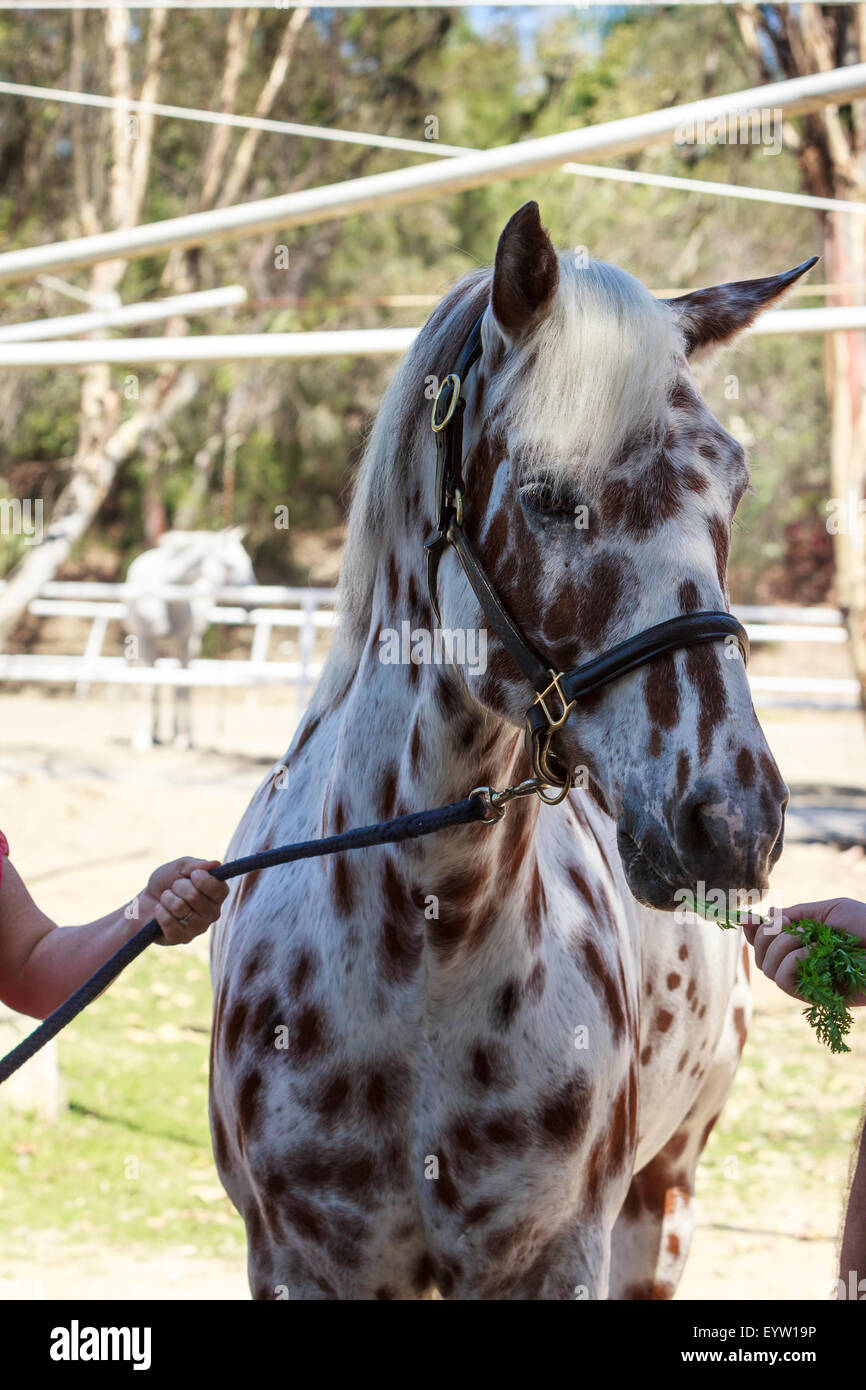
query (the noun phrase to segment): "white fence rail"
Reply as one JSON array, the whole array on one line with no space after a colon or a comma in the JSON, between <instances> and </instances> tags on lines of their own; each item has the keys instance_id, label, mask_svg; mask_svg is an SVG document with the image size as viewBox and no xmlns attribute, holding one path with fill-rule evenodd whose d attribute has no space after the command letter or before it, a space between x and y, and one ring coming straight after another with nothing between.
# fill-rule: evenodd
<instances>
[{"instance_id":1,"label":"white fence rail","mask_svg":"<svg viewBox=\"0 0 866 1390\"><path fill-rule=\"evenodd\" d=\"M82 654L0 653L0 682L75 683L78 694L86 694L91 683L219 687L296 686L301 704L321 673L321 662L314 659L317 633L334 626L336 589L317 587L251 586L219 589L209 617L217 625L253 627L253 637L249 659L194 660L185 669L177 659L161 658L152 666L137 665L123 656L102 655L110 622L124 622L127 587L121 584L54 581L45 585L27 609L33 616L87 619L91 624ZM272 632L283 627L296 630L295 660L269 660ZM201 591L188 586L168 586L148 591L151 595L179 601L201 596Z\"/></svg>"},{"instance_id":2,"label":"white fence rail","mask_svg":"<svg viewBox=\"0 0 866 1390\"><path fill-rule=\"evenodd\" d=\"M322 587L258 586L219 589L210 614L212 624L253 627L249 659L197 659L184 669L177 660L161 659L153 667L136 665L122 656L103 655L110 622L124 622L126 586L119 583L51 582L28 607L33 616L76 618L91 622L82 653L0 654L0 682L74 683L79 694L86 693L91 683L247 688L296 686L299 703L306 698L323 668L315 653L318 634L331 630L335 623L336 589ZM777 606L739 606L733 610L745 625L752 643L844 644L848 641L842 613L838 609ZM834 709L859 708L859 685L853 678L752 675L750 679L756 703L763 706L816 707ZM184 585L153 590L154 595L179 601L201 592ZM270 656L273 630L289 629L294 639L277 644L280 653L291 647L291 659Z\"/></svg>"},{"instance_id":3,"label":"white fence rail","mask_svg":"<svg viewBox=\"0 0 866 1390\"><path fill-rule=\"evenodd\" d=\"M153 223L0 253L0 284L42 273L64 271L122 257L127 260L167 252L176 247L205 245L215 241L278 231L282 237L292 228L446 196L511 178L520 178L555 168L571 159L588 160L612 158L669 142L687 122L711 121L771 106L790 115L863 97L866 86L866 62L701 99L697 101L457 156L261 199L175 217Z\"/></svg>"}]
</instances>

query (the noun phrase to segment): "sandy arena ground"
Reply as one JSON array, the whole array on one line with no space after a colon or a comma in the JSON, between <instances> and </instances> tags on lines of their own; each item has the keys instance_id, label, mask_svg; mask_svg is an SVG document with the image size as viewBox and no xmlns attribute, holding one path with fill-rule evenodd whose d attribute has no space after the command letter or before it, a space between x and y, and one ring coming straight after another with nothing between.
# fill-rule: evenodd
<instances>
[{"instance_id":1,"label":"sandy arena ground","mask_svg":"<svg viewBox=\"0 0 866 1390\"><path fill-rule=\"evenodd\" d=\"M264 771L288 746L297 717L293 693L196 694L197 751L160 748L144 755L132 752L129 744L139 709L135 697L122 690L101 691L79 700L70 695L30 691L0 695L0 824L9 836L16 863L41 905L62 922L88 920L130 898L154 866L182 853L221 857L233 828ZM795 1174L782 1181L777 1199L729 1219L724 1211L703 1210L679 1298L826 1298L833 1276L833 1250L849 1152L842 1149L833 1157L831 1179L801 1200ZM866 898L866 863L860 850L798 843L816 816L828 818L856 841L862 840L866 781L866 739L860 717L853 714L787 714L763 719L769 740L788 782L801 789L786 851L776 875L786 902L840 894ZM112 1298L124 1286L140 1297L229 1299L248 1297L243 1262L198 1259L185 1250L69 1250L49 1230L35 1235L27 1263L7 1259L0 1248L0 1297L81 1297ZM755 986L757 1009L780 1017L796 1007L760 977ZM865 1049L858 1038L856 1065L862 1078ZM731 1292L730 1273L734 1261L738 1271L736 1292ZM203 941L188 949L205 951Z\"/></svg>"}]
</instances>

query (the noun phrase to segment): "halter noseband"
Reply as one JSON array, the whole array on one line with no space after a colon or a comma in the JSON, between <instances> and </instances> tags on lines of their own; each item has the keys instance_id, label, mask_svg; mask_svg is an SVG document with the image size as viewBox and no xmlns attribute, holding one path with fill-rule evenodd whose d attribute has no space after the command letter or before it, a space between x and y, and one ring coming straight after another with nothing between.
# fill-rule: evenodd
<instances>
[{"instance_id":1,"label":"halter noseband","mask_svg":"<svg viewBox=\"0 0 866 1390\"><path fill-rule=\"evenodd\" d=\"M465 484L462 475L463 452L464 380L481 354L482 315L475 321L451 373L445 378L434 401L431 422L436 441L435 527L425 543L428 593L437 621L441 621L437 582L439 563L446 544L453 548L489 624L537 694L526 715L526 737L533 770L540 784L560 789L556 798L541 798L557 802L569 792L573 777L549 747L553 734L563 726L580 699L660 655L679 648L736 637L743 660L748 662L749 642L744 626L726 611L701 611L677 616L639 632L582 665L560 673L545 662L520 631L493 588L464 531Z\"/></svg>"}]
</instances>

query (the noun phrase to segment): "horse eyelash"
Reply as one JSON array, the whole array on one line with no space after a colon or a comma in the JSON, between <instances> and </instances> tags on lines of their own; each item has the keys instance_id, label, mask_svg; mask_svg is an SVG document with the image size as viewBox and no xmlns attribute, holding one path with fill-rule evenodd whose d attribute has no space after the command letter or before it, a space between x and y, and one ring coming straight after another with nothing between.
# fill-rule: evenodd
<instances>
[{"instance_id":1,"label":"horse eyelash","mask_svg":"<svg viewBox=\"0 0 866 1390\"><path fill-rule=\"evenodd\" d=\"M555 483L541 479L535 479L520 485L518 490L520 498L541 514L553 516L559 515L572 517L579 502L577 497L571 495L568 489L559 488ZM539 505L538 498L548 494L552 505Z\"/></svg>"}]
</instances>

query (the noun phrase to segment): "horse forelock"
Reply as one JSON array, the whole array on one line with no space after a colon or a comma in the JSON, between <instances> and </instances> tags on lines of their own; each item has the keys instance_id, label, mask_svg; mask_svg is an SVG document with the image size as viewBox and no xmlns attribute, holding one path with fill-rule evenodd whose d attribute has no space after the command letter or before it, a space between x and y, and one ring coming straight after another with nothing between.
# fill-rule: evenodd
<instances>
[{"instance_id":1,"label":"horse forelock","mask_svg":"<svg viewBox=\"0 0 866 1390\"><path fill-rule=\"evenodd\" d=\"M579 461L604 469L620 452L629 438L662 430L667 398L677 374L678 330L666 306L627 272L601 261L578 262L572 253L561 254L559 287L549 312L525 340L496 355L496 367L485 384L485 414L501 414L509 437L526 463L555 475L565 473ZM392 379L372 428L360 468L351 512L341 582L341 612L350 629L367 617L380 537L400 524L422 448L427 447L432 393L451 369L473 323L489 300L492 271L480 268L463 277L434 311Z\"/></svg>"},{"instance_id":2,"label":"horse forelock","mask_svg":"<svg viewBox=\"0 0 866 1390\"><path fill-rule=\"evenodd\" d=\"M485 389L485 411L501 416L511 451L520 454L521 465L557 477L574 471L575 466L601 474L621 453L629 440L662 433L668 395L677 374L678 332L667 309L634 277L617 267L601 261L579 262L572 253L560 255L559 287L550 308L524 344L507 350Z\"/></svg>"}]
</instances>

